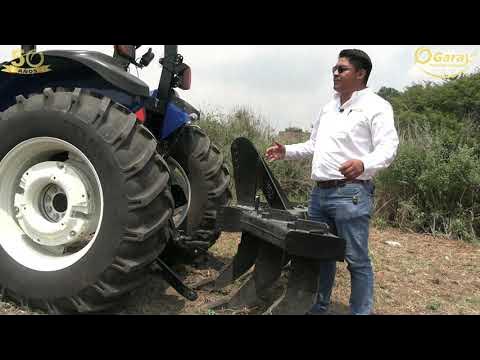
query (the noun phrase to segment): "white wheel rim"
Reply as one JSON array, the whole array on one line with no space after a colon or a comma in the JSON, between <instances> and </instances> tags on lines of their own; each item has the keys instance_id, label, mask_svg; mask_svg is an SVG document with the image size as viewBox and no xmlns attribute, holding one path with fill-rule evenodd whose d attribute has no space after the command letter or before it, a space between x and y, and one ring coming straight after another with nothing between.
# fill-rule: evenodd
<instances>
[{"instance_id":1,"label":"white wheel rim","mask_svg":"<svg viewBox=\"0 0 480 360\"><path fill-rule=\"evenodd\" d=\"M180 164L171 157L170 156L167 160L171 175L171 183L172 187L176 186L181 189L186 199L186 203L178 207L176 203L173 213L173 221L176 229L184 222L190 208L191 202L191 188L189 180L187 175L183 169Z\"/></svg>"},{"instance_id":2,"label":"white wheel rim","mask_svg":"<svg viewBox=\"0 0 480 360\"><path fill-rule=\"evenodd\" d=\"M97 172L86 156L77 147L60 139L48 137L39 137L27 140L15 146L0 162L0 227L2 231L0 238L0 246L16 261L24 266L37 271L56 271L69 267L78 261L89 251L96 239L102 222L103 210L103 192ZM68 152L68 158L64 161L51 161L52 155Z\"/></svg>"}]
</instances>

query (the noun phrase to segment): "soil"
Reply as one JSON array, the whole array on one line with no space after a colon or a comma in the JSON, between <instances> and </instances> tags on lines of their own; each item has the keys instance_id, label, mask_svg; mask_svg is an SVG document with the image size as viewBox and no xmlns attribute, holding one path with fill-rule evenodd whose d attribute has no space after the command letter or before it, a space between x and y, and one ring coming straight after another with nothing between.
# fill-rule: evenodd
<instances>
[{"instance_id":1,"label":"soil","mask_svg":"<svg viewBox=\"0 0 480 360\"><path fill-rule=\"evenodd\" d=\"M375 228L371 230L370 243L370 251L375 273L375 314L480 314L480 246L443 237L403 232L397 229L381 229ZM262 314L269 304L260 304L254 307L230 309L224 308L220 310L211 308L214 303L219 301L236 289L241 284L241 280L219 292L210 292L203 289L198 290L198 300L188 301L179 295L160 278L153 275L148 285L135 291L115 314L172 314L195 315L251 315ZM212 257L202 257L196 264L175 266L175 270L182 275L186 284L193 286L203 280L216 276L223 263L227 263L235 253L241 236L235 233L224 233L211 251ZM331 314L349 314L348 303L350 291L350 276L345 263L338 263L336 281L332 296ZM42 313L23 307L18 307L10 303L0 302L0 314L30 315ZM281 294L286 278L282 277L273 290L273 295Z\"/></svg>"}]
</instances>

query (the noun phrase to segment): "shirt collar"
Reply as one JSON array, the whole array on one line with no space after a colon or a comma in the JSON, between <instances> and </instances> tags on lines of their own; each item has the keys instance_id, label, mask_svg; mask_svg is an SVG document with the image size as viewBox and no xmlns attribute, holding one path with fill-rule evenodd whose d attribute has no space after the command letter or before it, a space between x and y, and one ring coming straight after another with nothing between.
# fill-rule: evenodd
<instances>
[{"instance_id":1,"label":"shirt collar","mask_svg":"<svg viewBox=\"0 0 480 360\"><path fill-rule=\"evenodd\" d=\"M340 94L337 92L334 93L334 100L336 101L336 105L337 109L344 109L358 101L364 96L369 93L371 93L371 90L368 86L364 89L353 92L351 98L341 106L340 105Z\"/></svg>"}]
</instances>

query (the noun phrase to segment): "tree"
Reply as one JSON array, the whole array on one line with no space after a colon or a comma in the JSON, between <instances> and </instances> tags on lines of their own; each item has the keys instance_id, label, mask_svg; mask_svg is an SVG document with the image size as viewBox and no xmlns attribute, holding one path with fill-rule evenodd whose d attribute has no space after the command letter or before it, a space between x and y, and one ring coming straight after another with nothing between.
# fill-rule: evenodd
<instances>
[{"instance_id":1,"label":"tree","mask_svg":"<svg viewBox=\"0 0 480 360\"><path fill-rule=\"evenodd\" d=\"M382 87L377 93L377 95L381 96L381 97L390 102L392 98L400 95L401 93L397 90L393 88L386 87Z\"/></svg>"}]
</instances>

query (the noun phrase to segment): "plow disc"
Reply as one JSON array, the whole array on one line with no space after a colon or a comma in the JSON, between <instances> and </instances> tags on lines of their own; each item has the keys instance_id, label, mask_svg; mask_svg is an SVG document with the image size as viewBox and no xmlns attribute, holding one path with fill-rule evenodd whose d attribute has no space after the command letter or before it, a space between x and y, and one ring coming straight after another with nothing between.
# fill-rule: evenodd
<instances>
[{"instance_id":1,"label":"plow disc","mask_svg":"<svg viewBox=\"0 0 480 360\"><path fill-rule=\"evenodd\" d=\"M212 291L218 291L233 283L242 277L246 278L240 287L231 294L208 306L212 309L224 307L231 309L251 306L261 303L269 305L265 314L284 315L299 315L306 314L312 306L315 298L319 268L318 264L319 260L343 261L345 254L345 240L331 234L326 224L307 220L307 210L302 207L293 207L288 200L268 166L248 139L238 138L233 143L231 148L237 199L237 205L222 207L216 224L220 231L242 233L238 250L232 261L223 268L217 277L198 283L194 288ZM280 297L274 298L273 289L284 271L287 273L287 285ZM256 192L260 189L267 202L263 204Z\"/></svg>"}]
</instances>

